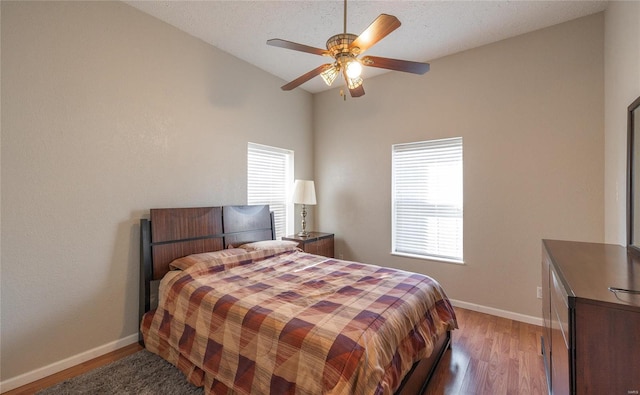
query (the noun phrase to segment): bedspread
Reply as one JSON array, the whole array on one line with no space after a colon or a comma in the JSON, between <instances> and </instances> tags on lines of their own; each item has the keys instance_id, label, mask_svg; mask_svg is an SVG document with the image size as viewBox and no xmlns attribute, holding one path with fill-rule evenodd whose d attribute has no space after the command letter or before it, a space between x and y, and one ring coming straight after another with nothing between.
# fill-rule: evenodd
<instances>
[{"instance_id":1,"label":"bedspread","mask_svg":"<svg viewBox=\"0 0 640 395\"><path fill-rule=\"evenodd\" d=\"M141 325L146 348L179 367L193 384L205 387L205 394L393 394L415 361L431 354L436 336L457 327L454 311L441 286L428 276L377 266L322 257L298 251L279 253L257 251L193 266L181 272L172 272L161 282L158 308L147 313Z\"/></svg>"}]
</instances>

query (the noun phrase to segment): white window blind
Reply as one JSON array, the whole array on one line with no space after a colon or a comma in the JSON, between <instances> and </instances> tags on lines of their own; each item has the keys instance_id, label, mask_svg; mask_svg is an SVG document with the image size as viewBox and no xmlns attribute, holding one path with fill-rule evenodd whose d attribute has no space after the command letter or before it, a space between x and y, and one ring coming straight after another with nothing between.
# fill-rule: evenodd
<instances>
[{"instance_id":1,"label":"white window blind","mask_svg":"<svg viewBox=\"0 0 640 395\"><path fill-rule=\"evenodd\" d=\"M462 137L403 144L392 145L392 253L396 254L463 262L463 172L462 164L463 158Z\"/></svg>"},{"instance_id":2,"label":"white window blind","mask_svg":"<svg viewBox=\"0 0 640 395\"><path fill-rule=\"evenodd\" d=\"M248 153L247 200L249 205L256 204L268 204L275 217L276 239L293 232L293 204L289 202L290 187L293 183L293 151L248 142Z\"/></svg>"}]
</instances>

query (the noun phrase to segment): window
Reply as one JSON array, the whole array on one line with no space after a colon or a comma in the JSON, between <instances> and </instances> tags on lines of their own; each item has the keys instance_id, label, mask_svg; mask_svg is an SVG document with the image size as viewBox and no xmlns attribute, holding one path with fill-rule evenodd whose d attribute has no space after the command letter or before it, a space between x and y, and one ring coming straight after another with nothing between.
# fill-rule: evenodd
<instances>
[{"instance_id":1,"label":"window","mask_svg":"<svg viewBox=\"0 0 640 395\"><path fill-rule=\"evenodd\" d=\"M463 204L462 137L403 144L392 145L392 254L457 262L462 264L463 256Z\"/></svg>"},{"instance_id":2,"label":"window","mask_svg":"<svg viewBox=\"0 0 640 395\"><path fill-rule=\"evenodd\" d=\"M289 202L290 188L293 183L293 151L252 143L248 143L247 163L248 167L247 186L247 204L268 204L275 217L276 239L293 232L293 204Z\"/></svg>"}]
</instances>

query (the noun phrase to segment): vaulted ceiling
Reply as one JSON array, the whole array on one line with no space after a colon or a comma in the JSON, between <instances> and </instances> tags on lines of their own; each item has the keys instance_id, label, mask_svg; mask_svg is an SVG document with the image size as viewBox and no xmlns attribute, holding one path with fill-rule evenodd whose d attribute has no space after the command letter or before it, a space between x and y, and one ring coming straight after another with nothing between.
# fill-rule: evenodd
<instances>
[{"instance_id":1,"label":"vaulted ceiling","mask_svg":"<svg viewBox=\"0 0 640 395\"><path fill-rule=\"evenodd\" d=\"M606 8L607 1L378 1L352 0L347 3L347 32L359 35L381 13L395 15L403 24L365 53L371 55L424 62L598 12ZM216 47L283 79L283 84L296 78L310 70L331 61L320 56L265 45L268 39L278 38L324 49L328 37L343 32L344 17L342 1L147 1L127 1L125 3L168 23ZM299 87L313 93L329 88L317 77ZM365 79L388 71L366 67L363 75Z\"/></svg>"}]
</instances>

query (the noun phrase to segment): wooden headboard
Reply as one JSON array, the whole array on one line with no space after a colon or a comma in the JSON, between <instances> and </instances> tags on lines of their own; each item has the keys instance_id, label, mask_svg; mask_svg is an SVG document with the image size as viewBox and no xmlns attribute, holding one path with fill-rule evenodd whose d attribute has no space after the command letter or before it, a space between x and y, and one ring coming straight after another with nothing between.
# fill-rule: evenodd
<instances>
[{"instance_id":1,"label":"wooden headboard","mask_svg":"<svg viewBox=\"0 0 640 395\"><path fill-rule=\"evenodd\" d=\"M275 239L274 219L268 205L251 205L247 206L227 206L213 207L150 209L150 220L140 219L140 283L139 318L152 308L151 298L152 282L160 280L169 270L169 265L174 259L192 254L222 250L229 245L237 245L248 242Z\"/></svg>"}]
</instances>

